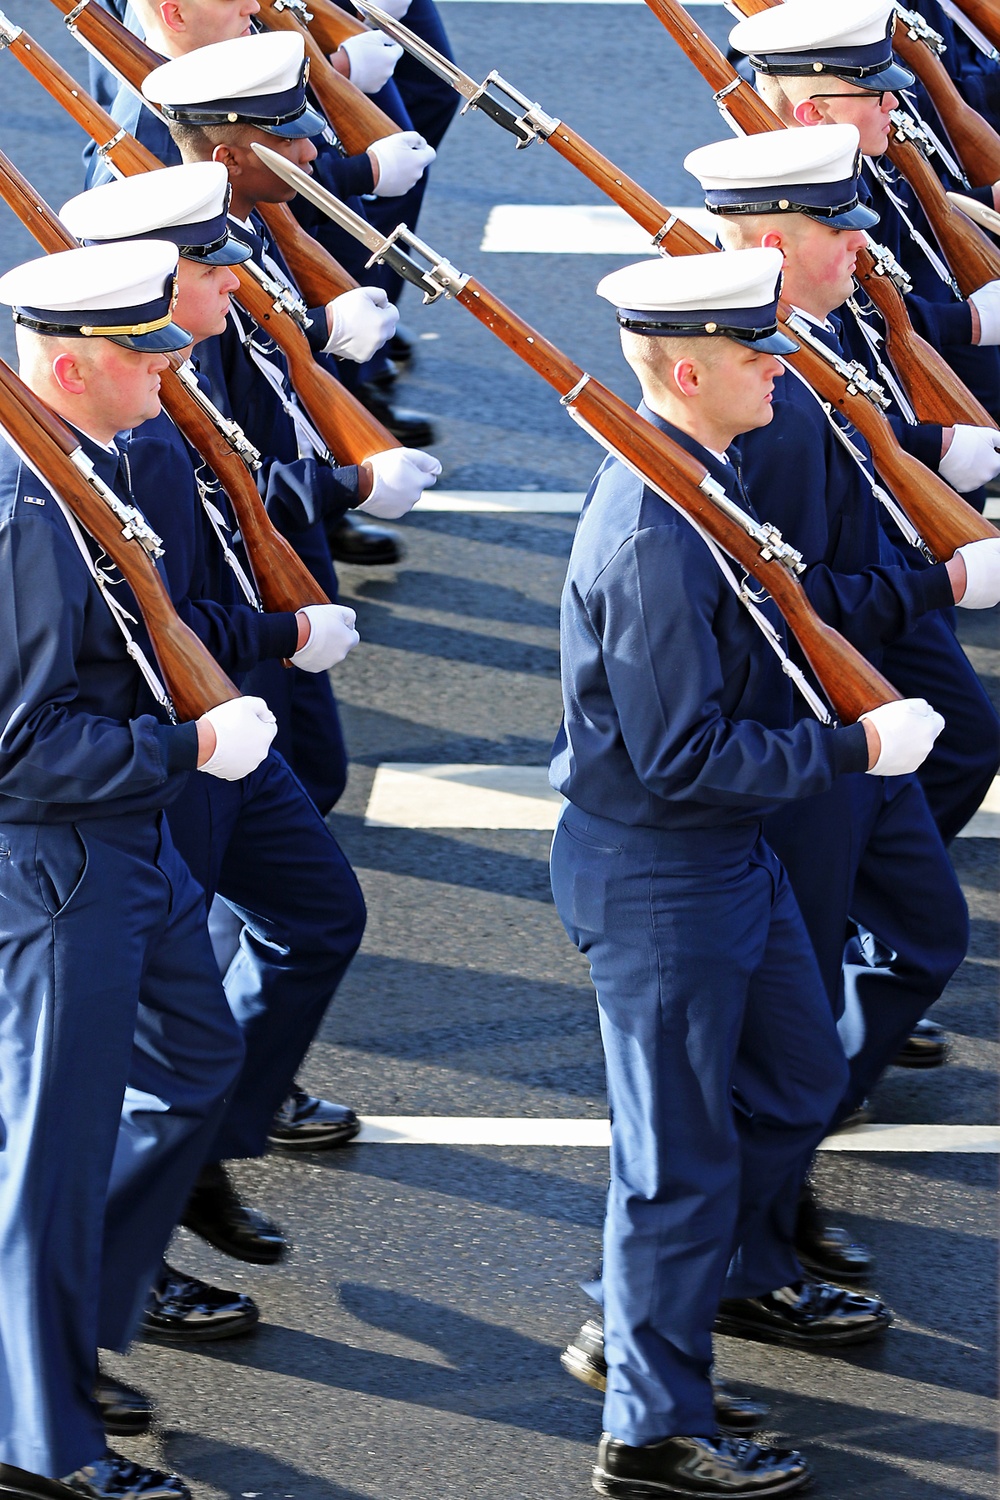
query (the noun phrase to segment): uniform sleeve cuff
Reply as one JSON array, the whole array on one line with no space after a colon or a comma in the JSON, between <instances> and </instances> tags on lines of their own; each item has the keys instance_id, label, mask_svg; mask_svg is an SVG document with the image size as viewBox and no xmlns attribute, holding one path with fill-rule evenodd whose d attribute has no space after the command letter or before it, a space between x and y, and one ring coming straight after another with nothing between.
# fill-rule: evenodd
<instances>
[{"instance_id":1,"label":"uniform sleeve cuff","mask_svg":"<svg viewBox=\"0 0 1000 1500\"><path fill-rule=\"evenodd\" d=\"M174 774L186 771L192 771L197 768L198 748L198 736L196 723L193 721L176 725L157 725L155 731L160 747L162 758L168 774Z\"/></svg>"},{"instance_id":2,"label":"uniform sleeve cuff","mask_svg":"<svg viewBox=\"0 0 1000 1500\"><path fill-rule=\"evenodd\" d=\"M902 448L932 471L937 472L942 456L943 426L933 423L920 423L916 425L900 421L898 427L896 420L890 418Z\"/></svg>"},{"instance_id":3,"label":"uniform sleeve cuff","mask_svg":"<svg viewBox=\"0 0 1000 1500\"><path fill-rule=\"evenodd\" d=\"M937 610L952 608L955 603L954 592L945 562L939 562L928 567L909 570L906 576L914 600L921 613Z\"/></svg>"},{"instance_id":4,"label":"uniform sleeve cuff","mask_svg":"<svg viewBox=\"0 0 1000 1500\"><path fill-rule=\"evenodd\" d=\"M939 338L943 344L972 345L972 316L970 304L964 300L948 304L943 303L935 306L935 315Z\"/></svg>"},{"instance_id":5,"label":"uniform sleeve cuff","mask_svg":"<svg viewBox=\"0 0 1000 1500\"><path fill-rule=\"evenodd\" d=\"M868 768L869 754L866 733L863 725L859 723L838 728L833 731L834 741L834 764L837 774L864 773Z\"/></svg>"},{"instance_id":6,"label":"uniform sleeve cuff","mask_svg":"<svg viewBox=\"0 0 1000 1500\"><path fill-rule=\"evenodd\" d=\"M322 305L318 307L312 307L308 309L308 316L311 324L305 331L308 342L313 355L323 353L329 338L329 325L326 306Z\"/></svg>"},{"instance_id":7,"label":"uniform sleeve cuff","mask_svg":"<svg viewBox=\"0 0 1000 1500\"><path fill-rule=\"evenodd\" d=\"M366 152L345 158L340 167L345 190L342 197L370 195L374 189L374 171L370 157Z\"/></svg>"},{"instance_id":8,"label":"uniform sleeve cuff","mask_svg":"<svg viewBox=\"0 0 1000 1500\"><path fill-rule=\"evenodd\" d=\"M258 616L259 643L261 659L290 659L297 649L298 631L298 622L295 613L282 612L278 613L263 613Z\"/></svg>"}]
</instances>

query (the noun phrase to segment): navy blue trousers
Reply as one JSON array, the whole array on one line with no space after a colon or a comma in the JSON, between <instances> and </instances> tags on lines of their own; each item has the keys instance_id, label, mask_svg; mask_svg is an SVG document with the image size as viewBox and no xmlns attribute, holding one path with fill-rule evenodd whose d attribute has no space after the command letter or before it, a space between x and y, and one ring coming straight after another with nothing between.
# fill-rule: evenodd
<instances>
[{"instance_id":1,"label":"navy blue trousers","mask_svg":"<svg viewBox=\"0 0 1000 1500\"><path fill-rule=\"evenodd\" d=\"M216 1160L258 1156L266 1149L267 1130L363 937L365 904L354 872L311 800L283 760L272 750L261 767L238 783L193 776L169 814L174 840L209 899L221 895L243 925L239 949L225 973L225 993L246 1045L245 1062L207 1159Z\"/></svg>"},{"instance_id":2,"label":"navy blue trousers","mask_svg":"<svg viewBox=\"0 0 1000 1500\"><path fill-rule=\"evenodd\" d=\"M920 1018L939 997L965 956L968 940L968 917L964 897L923 791L915 777L882 778L858 775L841 777L829 793L791 805L765 820L765 836L785 867L809 933L850 1064L849 1086L830 1124L855 1107L874 1084ZM858 951L856 962L844 968L845 940L849 917L878 941L867 943L874 963L870 965Z\"/></svg>"},{"instance_id":3,"label":"navy blue trousers","mask_svg":"<svg viewBox=\"0 0 1000 1500\"><path fill-rule=\"evenodd\" d=\"M979 807L1000 765L1000 720L945 615L939 612L925 615L905 637L886 648L880 667L903 695L925 697L946 721L931 753L917 774L945 844L954 839Z\"/></svg>"},{"instance_id":4,"label":"navy blue trousers","mask_svg":"<svg viewBox=\"0 0 1000 1500\"><path fill-rule=\"evenodd\" d=\"M556 906L570 937L591 962L605 1055L612 1129L611 1172L604 1231L602 1293L608 1380L603 1425L628 1444L644 1444L673 1434L714 1434L711 1330L720 1297L754 1295L796 1281L803 1275L794 1252L794 1195L846 1085L847 1067L801 914L781 865L753 827L670 831L628 827L586 815L571 805L565 808L552 844L551 873Z\"/></svg>"},{"instance_id":5,"label":"navy blue trousers","mask_svg":"<svg viewBox=\"0 0 1000 1500\"><path fill-rule=\"evenodd\" d=\"M153 813L68 825L5 824L0 831L0 968L3 1002L0 1010L0 1460L52 1477L62 1477L104 1453L107 1440L93 1394L98 1346L124 1348L162 1252L200 1167L242 1058L242 1043L225 998L208 940L203 895L174 849L164 820Z\"/></svg>"}]
</instances>

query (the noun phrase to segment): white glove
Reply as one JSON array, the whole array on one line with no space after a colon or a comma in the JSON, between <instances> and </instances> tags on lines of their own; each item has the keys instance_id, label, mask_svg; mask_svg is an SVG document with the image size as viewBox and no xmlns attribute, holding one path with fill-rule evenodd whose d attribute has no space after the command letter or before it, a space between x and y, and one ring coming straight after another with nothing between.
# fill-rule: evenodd
<instances>
[{"instance_id":1,"label":"white glove","mask_svg":"<svg viewBox=\"0 0 1000 1500\"><path fill-rule=\"evenodd\" d=\"M993 280L971 294L968 300L975 306L979 316L981 327L979 345L995 345L1000 343L1000 280Z\"/></svg>"},{"instance_id":2,"label":"white glove","mask_svg":"<svg viewBox=\"0 0 1000 1500\"><path fill-rule=\"evenodd\" d=\"M304 606L297 614L305 616L310 627L305 644L296 651L291 658L292 664L308 672L324 671L344 660L351 650L359 643L360 637L355 627L356 614L353 609L336 604Z\"/></svg>"},{"instance_id":3,"label":"white glove","mask_svg":"<svg viewBox=\"0 0 1000 1500\"><path fill-rule=\"evenodd\" d=\"M925 761L944 725L944 719L924 699L904 699L885 704L861 716L861 722L871 721L878 733L881 746L877 760L867 773L882 776L896 776L913 772Z\"/></svg>"},{"instance_id":4,"label":"white glove","mask_svg":"<svg viewBox=\"0 0 1000 1500\"><path fill-rule=\"evenodd\" d=\"M258 767L265 758L276 733L276 719L262 697L242 696L209 709L198 722L208 722L215 732L216 746L208 761L199 767L202 772L229 781L240 780Z\"/></svg>"},{"instance_id":5,"label":"white glove","mask_svg":"<svg viewBox=\"0 0 1000 1500\"><path fill-rule=\"evenodd\" d=\"M368 460L373 473L372 489L367 499L356 508L381 519L398 519L407 513L419 499L424 489L433 485L442 469L441 463L431 455L411 448L396 448L372 455Z\"/></svg>"},{"instance_id":6,"label":"white glove","mask_svg":"<svg viewBox=\"0 0 1000 1500\"><path fill-rule=\"evenodd\" d=\"M326 304L330 333L323 352L364 364L394 333L399 320L399 311L381 288L362 286L342 293Z\"/></svg>"},{"instance_id":7,"label":"white glove","mask_svg":"<svg viewBox=\"0 0 1000 1500\"><path fill-rule=\"evenodd\" d=\"M400 195L408 191L418 181L424 170L436 157L436 153L417 132L404 131L375 141L368 147L368 152L378 163L378 180L373 189L375 196L388 197Z\"/></svg>"},{"instance_id":8,"label":"white glove","mask_svg":"<svg viewBox=\"0 0 1000 1500\"><path fill-rule=\"evenodd\" d=\"M409 8L410 0L384 0L378 7L395 20L401 20Z\"/></svg>"},{"instance_id":9,"label":"white glove","mask_svg":"<svg viewBox=\"0 0 1000 1500\"><path fill-rule=\"evenodd\" d=\"M344 39L339 48L348 57L350 81L358 88L369 95L378 93L391 77L396 63L403 54L403 48L379 30L369 30Z\"/></svg>"},{"instance_id":10,"label":"white glove","mask_svg":"<svg viewBox=\"0 0 1000 1500\"><path fill-rule=\"evenodd\" d=\"M960 547L957 552L965 564L967 582L965 591L961 600L957 601L959 607L970 609L990 608L1000 602L1000 538L980 540Z\"/></svg>"},{"instance_id":11,"label":"white glove","mask_svg":"<svg viewBox=\"0 0 1000 1500\"><path fill-rule=\"evenodd\" d=\"M964 493L975 489L993 479L1000 470L1000 433L996 429L967 425L955 425L952 440L938 467L938 472L955 490Z\"/></svg>"}]
</instances>

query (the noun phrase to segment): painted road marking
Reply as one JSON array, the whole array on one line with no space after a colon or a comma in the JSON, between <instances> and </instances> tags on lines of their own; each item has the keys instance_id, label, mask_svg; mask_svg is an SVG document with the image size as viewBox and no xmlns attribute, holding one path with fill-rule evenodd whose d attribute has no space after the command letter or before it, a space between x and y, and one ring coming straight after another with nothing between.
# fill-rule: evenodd
<instances>
[{"instance_id":1,"label":"painted road marking","mask_svg":"<svg viewBox=\"0 0 1000 1500\"><path fill-rule=\"evenodd\" d=\"M609 1148L611 1127L606 1119L433 1116L363 1116L361 1132L356 1139L359 1144L387 1144ZM982 1126L907 1124L872 1124L826 1139L819 1150L858 1153L922 1153L1000 1154L1000 1126Z\"/></svg>"},{"instance_id":2,"label":"painted road marking","mask_svg":"<svg viewBox=\"0 0 1000 1500\"><path fill-rule=\"evenodd\" d=\"M477 764L385 763L377 767L366 812L366 826L439 829L497 829L553 831L563 799L549 786L547 767ZM959 837L1000 838L1000 778L995 779L981 807Z\"/></svg>"},{"instance_id":3,"label":"painted road marking","mask_svg":"<svg viewBox=\"0 0 1000 1500\"><path fill-rule=\"evenodd\" d=\"M543 205L501 204L491 208L480 247L483 252L506 253L537 253L623 255L657 254L650 235L616 205ZM716 232L712 215L702 207L675 207L668 209L712 242Z\"/></svg>"},{"instance_id":4,"label":"painted road marking","mask_svg":"<svg viewBox=\"0 0 1000 1500\"><path fill-rule=\"evenodd\" d=\"M579 514L586 492L512 491L450 491L431 489L424 493L419 502L419 512L508 513Z\"/></svg>"}]
</instances>

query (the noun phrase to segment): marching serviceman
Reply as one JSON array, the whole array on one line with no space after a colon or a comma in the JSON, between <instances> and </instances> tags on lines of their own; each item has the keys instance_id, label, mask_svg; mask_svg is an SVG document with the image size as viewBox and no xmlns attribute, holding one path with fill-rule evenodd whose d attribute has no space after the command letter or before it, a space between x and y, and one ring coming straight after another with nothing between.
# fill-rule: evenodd
<instances>
[{"instance_id":1,"label":"marching serviceman","mask_svg":"<svg viewBox=\"0 0 1000 1500\"><path fill-rule=\"evenodd\" d=\"M264 759L274 730L266 703L249 697L224 703L193 723L169 724L144 682L129 621L141 613L123 578L9 440L0 443L0 561L4 648L0 658L0 871L5 916L0 947L4 1021L0 1042L0 1247L0 1485L8 1494L40 1500L78 1492L102 1500L186 1496L180 1480L134 1465L108 1451L95 1389L98 1346L127 1347L157 1264L216 1130L244 1050L207 939L203 894L173 846L163 811L197 767L211 777L243 777ZM157 415L165 353L189 343L189 333L172 323L177 247L156 241L65 252L20 266L0 279L0 299L14 308L22 380L75 430L86 458L123 503L134 504L116 434Z\"/></svg>"},{"instance_id":2,"label":"marching serviceman","mask_svg":"<svg viewBox=\"0 0 1000 1500\"><path fill-rule=\"evenodd\" d=\"M825 798L790 804L765 820L765 835L788 871L838 1017L844 1009L844 939L850 915L889 955L876 969L852 963L847 974L850 1003L844 1038L850 1058L852 1081L837 1113L844 1116L859 1104L887 1064L900 1054L925 1011L937 1000L967 951L968 919L960 887L917 778L845 777ZM978 703L984 695L946 617L952 606L988 607L1000 600L1000 541L979 541L961 549L952 560L929 566L910 548L897 552L882 529L871 456L865 440L790 368L774 390L771 423L739 438L742 475L755 509L775 524L808 565L802 582L819 614L879 666L894 641L907 635L912 659L923 664L921 683L932 702L950 701L961 691ZM858 198L858 133L843 124L725 140L690 153L684 164L700 182L728 249L775 248L783 255L783 296L806 323L804 337L843 359L836 310L851 292L854 261L875 216ZM871 1270L861 1250L822 1228L816 1212L805 1212L798 1239L800 1254L834 1278ZM925 1060L932 1040L919 1033L909 1045ZM995 764L988 759L983 769L987 785ZM972 745L966 755L985 755L984 747Z\"/></svg>"},{"instance_id":3,"label":"marching serviceman","mask_svg":"<svg viewBox=\"0 0 1000 1500\"><path fill-rule=\"evenodd\" d=\"M785 873L761 835L761 820L778 805L824 793L844 774L899 774L920 764L942 724L923 700L888 703L848 727L828 727L796 713L789 680L741 599L739 574L664 500L612 457L591 486L573 545L560 611L564 721L553 751L550 781L568 799L554 837L550 866L556 904L567 931L592 965L606 1062L613 1142L602 1273L607 1390L594 1488L616 1496L785 1494L809 1482L802 1457L716 1436L711 1380L712 1329L768 1340L792 1332L818 1347L858 1342L881 1334L891 1318L881 1301L805 1279L794 1249L794 1206L784 1202L789 1182L798 1185L847 1083L847 1066L809 939ZM775 328L781 256L758 250L645 262L605 277L597 291L616 306L623 349L643 388L642 415L690 452L744 509L750 509L729 451L738 435L769 423L779 355L793 347ZM778 613L765 601L767 618L782 632Z\"/></svg>"},{"instance_id":4,"label":"marching serviceman","mask_svg":"<svg viewBox=\"0 0 1000 1500\"><path fill-rule=\"evenodd\" d=\"M267 335L245 312L233 309L222 337L203 344L198 355L216 404L237 421L264 456L271 513L331 598L337 583L328 559L324 528L354 508L376 519L399 519L441 471L438 460L418 450L397 448L373 455L364 466L330 467L326 448L291 390L284 358ZM268 143L301 165L315 160L313 117L304 91L302 38L285 32L242 37L176 58L146 76L144 92L164 110L185 161L222 161L234 190L229 212L237 235L251 245L254 260L269 272L281 260L254 208L258 202L286 202L294 193L249 149L252 141ZM326 677L291 674L292 743L278 744L322 812L328 811L342 791L346 764Z\"/></svg>"},{"instance_id":5,"label":"marching serviceman","mask_svg":"<svg viewBox=\"0 0 1000 1500\"><path fill-rule=\"evenodd\" d=\"M741 21L730 34L730 45L747 57L754 70L756 87L787 126L814 126L824 123L853 123L860 132L862 154L868 159L862 177L871 203L880 216L879 237L911 277L915 291L905 299L914 326L943 355L993 416L1000 416L1000 283L992 280L963 302L953 290L947 269L934 247L934 236L908 184L883 161L900 92L914 84L914 76L894 59L891 41L896 9L890 0L843 0L835 9L815 5L814 0L789 0ZM871 350L852 318L846 327L853 355L868 363Z\"/></svg>"},{"instance_id":6,"label":"marching serviceman","mask_svg":"<svg viewBox=\"0 0 1000 1500\"><path fill-rule=\"evenodd\" d=\"M225 973L226 994L246 1043L244 1066L185 1217L186 1224L227 1254L256 1263L276 1262L285 1250L285 1239L271 1222L239 1202L222 1163L262 1154L273 1132L294 1143L301 1134L313 1150L350 1140L360 1128L354 1110L293 1089L295 1073L364 934L365 909L356 877L321 816L280 755L273 751L251 776L224 785L192 777L169 813L174 842L211 902L218 893L240 917L239 953ZM165 564L177 608L204 640L226 671L242 675L260 663L290 659L293 668L322 674L342 660L358 640L353 611L334 604L309 606L296 614L262 614L246 561L237 559L230 541L236 528L223 493L203 493L199 480L203 465L165 413L134 431L127 449L133 484L166 547ZM197 344L222 332L236 281L229 267L250 257L249 247L228 232L229 181L224 165L212 161L143 174L89 190L62 207L65 226L87 243L126 243L154 237L170 239L179 249L177 316ZM242 1333L257 1316L248 1298L220 1291L165 1267L142 1322L145 1337L173 1340Z\"/></svg>"}]
</instances>

